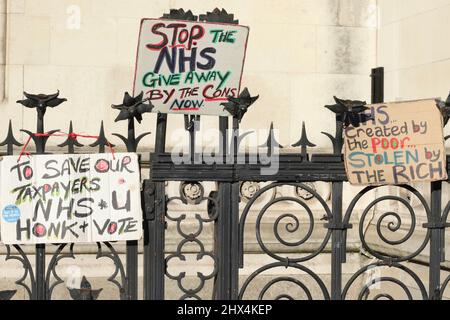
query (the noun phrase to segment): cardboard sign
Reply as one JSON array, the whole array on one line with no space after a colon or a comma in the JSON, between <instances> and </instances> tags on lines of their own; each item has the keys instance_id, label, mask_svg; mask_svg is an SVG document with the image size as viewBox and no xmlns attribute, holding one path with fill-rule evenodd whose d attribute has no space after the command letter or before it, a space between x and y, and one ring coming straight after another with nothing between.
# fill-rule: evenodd
<instances>
[{"instance_id":1,"label":"cardboard sign","mask_svg":"<svg viewBox=\"0 0 450 320\"><path fill-rule=\"evenodd\" d=\"M150 99L154 107L153 112L231 116L220 104L227 101L228 96L238 97L249 29L243 26L226 24L152 19L143 19L141 22L134 83L134 95L139 94L142 90L146 98Z\"/></svg>"},{"instance_id":2,"label":"cardboard sign","mask_svg":"<svg viewBox=\"0 0 450 320\"><path fill-rule=\"evenodd\" d=\"M371 105L367 113L371 115L373 119L357 128L350 126L345 129L345 165L348 178L351 184L358 185L383 185L390 184L394 185L425 181L437 181L447 179L446 164L446 156L443 132L443 120L434 100L421 100L417 101Z\"/></svg>"},{"instance_id":3,"label":"cardboard sign","mask_svg":"<svg viewBox=\"0 0 450 320\"><path fill-rule=\"evenodd\" d=\"M141 238L142 230L142 220L140 194L140 176L137 155L130 153L113 154L41 155L34 155L29 158L24 157L18 162L18 156L6 156L0 162L0 174L1 182L0 199L1 221L1 241L6 244L69 243L130 240L137 240Z\"/></svg>"}]
</instances>

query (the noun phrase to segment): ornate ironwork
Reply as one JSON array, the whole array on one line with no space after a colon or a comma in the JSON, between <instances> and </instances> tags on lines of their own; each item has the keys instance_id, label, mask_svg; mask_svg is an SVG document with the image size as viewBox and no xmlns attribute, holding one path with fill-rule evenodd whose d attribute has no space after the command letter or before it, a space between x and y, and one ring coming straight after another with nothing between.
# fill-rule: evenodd
<instances>
[{"instance_id":1,"label":"ornate ironwork","mask_svg":"<svg viewBox=\"0 0 450 320\"><path fill-rule=\"evenodd\" d=\"M285 263L287 264L278 262L267 265L260 268L251 274L246 280L242 286L241 290L239 294L239 299L243 299L248 287L253 280L264 272L276 268L291 268L299 270L305 272L318 286L323 296L323 299L328 300L330 299L330 297L326 286L319 276L310 269L300 264L291 262ZM306 284L302 281L292 276L286 277L280 276L282 277L276 277L270 280L261 290L258 296L258 300L262 300L270 288L277 284L284 282L292 283L301 288L304 292L308 300L313 300L312 295L310 290ZM272 300L279 300L283 299L294 300L294 298L291 294L286 292L286 293L277 296Z\"/></svg>"},{"instance_id":2,"label":"ornate ironwork","mask_svg":"<svg viewBox=\"0 0 450 320\"><path fill-rule=\"evenodd\" d=\"M60 244L53 255L47 267L46 279L46 283L47 299L51 299L53 292L54 288L60 284L65 283L58 274L56 268L59 262L63 259L69 258L76 259L73 250L74 244L70 244L69 249L69 253L61 253L66 248L67 244ZM52 283L51 282L51 276L56 280Z\"/></svg>"},{"instance_id":3,"label":"ornate ironwork","mask_svg":"<svg viewBox=\"0 0 450 320\"><path fill-rule=\"evenodd\" d=\"M204 200L204 189L201 183L197 182L183 182L181 183L180 184L180 195L184 200L184 202L191 204L197 204L202 201L203 198Z\"/></svg>"},{"instance_id":4,"label":"ornate ironwork","mask_svg":"<svg viewBox=\"0 0 450 320\"><path fill-rule=\"evenodd\" d=\"M277 196L266 203L257 215L255 228L257 243L263 252L279 262L263 267L252 273L241 288L240 298L242 298L250 282L264 271L281 266L288 268L293 268L301 270L310 275L317 283L321 289L325 299L329 299L329 295L326 287L317 275L311 270L300 264L304 262L312 259L323 251L331 236L331 230L328 230L322 242L317 249L313 249L303 257L299 257L281 256L281 254L270 249L264 242L261 226L264 215L268 212L271 207L280 203L287 202L293 203L299 206L303 210L296 214L288 213L278 214L273 224L272 228L273 234L277 242L283 246L298 248L299 252L301 247L310 239L316 224L313 212L308 204L301 199L297 198L282 196ZM239 234L239 243L240 267L244 267L244 239L245 223L250 211L257 199L274 188L284 185L290 186L294 188L300 188L308 192L317 200L329 219L331 219L332 214L326 202L316 191L306 184L294 183L273 183L260 189L247 204L241 215ZM300 215L306 216L306 222L302 222L307 225L303 236L299 240L295 241L285 240L280 233L281 226L284 221L284 231L292 235L299 231L301 223L298 217ZM273 280L266 285L261 292L258 298L263 298L265 293L270 286L285 281L294 283L303 289L308 298L311 296L309 291L302 281L294 280L291 276L288 280L282 277ZM287 295L283 295L284 298L292 298Z\"/></svg>"},{"instance_id":5,"label":"ornate ironwork","mask_svg":"<svg viewBox=\"0 0 450 320\"><path fill-rule=\"evenodd\" d=\"M279 227L281 222L286 219L294 221L286 224L285 229L288 233L295 233L300 228L300 223L297 217L291 213L285 213L278 216L274 223L273 232L276 239L282 244L289 247L298 247L305 243L310 237L315 225L313 214L308 204L300 199L291 197L276 197L268 202L259 212L256 221L256 234L258 243L261 248L266 254L279 261L287 263L292 262L297 263L306 261L312 259L320 253L326 245L330 237L330 231L328 231L321 245L315 250L305 257L297 258L282 257L278 254L271 251L263 242L261 234L261 220L271 206L281 202L290 202L298 204L305 210L309 225L308 231L304 237L300 240L295 242L290 242L283 240L279 233ZM314 190L305 184L297 183L273 183L259 190L255 195L247 204L242 213L240 221L239 238L243 240L245 223L250 210L257 199L265 193L278 186L287 185L302 188L314 196L318 201L328 218L331 218L332 214L325 200ZM244 256L243 241L240 242L240 262L242 268Z\"/></svg>"},{"instance_id":6,"label":"ornate ironwork","mask_svg":"<svg viewBox=\"0 0 450 320\"><path fill-rule=\"evenodd\" d=\"M183 230L183 224L188 220L188 215L183 213L178 216L171 215L167 210L165 217L170 221L176 223L176 228L177 232L182 239L178 244L175 252L166 256L166 276L170 279L176 281L178 287L183 293L180 299L201 299L200 293L204 288L206 281L214 278L218 272L218 261L215 253L210 251L206 251L203 243L199 238L203 231L203 227L205 223L213 223L218 218L218 210L214 210L214 213L205 218L200 214L193 215L198 225L195 231L187 233ZM201 272L197 272L197 277L199 281L198 285L194 288L186 286L183 281L186 277L186 272L182 271L177 274L170 273L170 265L172 260L177 259L181 261L186 261L186 254L195 254L197 262L206 257L212 258L213 264L211 273L206 275ZM168 206L170 203L177 202L185 205L189 204L183 192L182 188L180 188L180 196L169 198L166 203ZM211 203L211 206L217 207L218 203L217 199L213 197L206 197L202 196L194 201L197 206L204 201ZM183 248L189 244L193 244L197 246L198 250L192 251L193 249L187 250Z\"/></svg>"},{"instance_id":7,"label":"ornate ironwork","mask_svg":"<svg viewBox=\"0 0 450 320\"><path fill-rule=\"evenodd\" d=\"M296 187L295 190L297 196L306 201L308 201L314 199L314 195L312 194L300 187ZM314 183L310 183L306 182L307 183L303 183L313 190L316 191L316 189Z\"/></svg>"},{"instance_id":8,"label":"ornate ironwork","mask_svg":"<svg viewBox=\"0 0 450 320\"><path fill-rule=\"evenodd\" d=\"M357 279L369 270L384 268L389 267L387 268L400 270L408 275L416 284L422 299L427 300L428 298L427 291L423 283L417 274L407 267L398 263L377 262L366 266L357 271L350 279L343 290L343 299L347 298L348 292ZM373 286L385 283L390 283L395 285L401 289L406 296L399 299L414 300L413 295L408 285L399 279L391 276L378 276L371 279L363 285L357 296L357 300L368 300L371 293L371 289ZM387 299L394 300L394 294L384 293L376 294L373 298L373 300ZM381 291L383 289L379 287L377 291Z\"/></svg>"},{"instance_id":9,"label":"ornate ironwork","mask_svg":"<svg viewBox=\"0 0 450 320\"><path fill-rule=\"evenodd\" d=\"M15 260L19 261L22 265L24 272L21 278L20 278L14 282L25 289L30 299L36 299L36 280L34 274L34 270L26 254L23 250L19 245L12 245L18 253L18 255L11 254L11 245L6 245L7 252L5 260ZM30 285L26 284L25 282L29 277Z\"/></svg>"},{"instance_id":10,"label":"ornate ironwork","mask_svg":"<svg viewBox=\"0 0 450 320\"><path fill-rule=\"evenodd\" d=\"M402 257L386 253L382 253L370 247L366 240L365 223L369 213L378 204L385 201L396 201L402 204L406 208L410 218L409 222L410 224L406 234L402 238L394 240L389 238L383 234L383 223L385 223L387 229L392 233L399 231L403 222L401 216L396 212L390 211L380 214L376 222L376 232L379 239L387 245L392 246L397 246L407 242L413 235L416 228L416 215L415 210L407 200L399 196L389 195L379 197L370 202L364 210L359 221L359 235L363 248L373 256L383 261L394 262L398 262L407 261L412 259L421 253L428 243L430 236L430 230L428 229L423 241L421 245L412 253ZM381 188L379 187L368 187L363 190L353 199L348 208L344 220L344 224L349 224L351 216L354 211L356 205L364 195L373 190ZM410 186L405 185L399 187L405 189L418 198L424 210L429 222L431 211L426 200L416 189Z\"/></svg>"},{"instance_id":11,"label":"ornate ironwork","mask_svg":"<svg viewBox=\"0 0 450 320\"><path fill-rule=\"evenodd\" d=\"M111 260L115 267L113 274L108 277L108 281L112 283L118 288L120 299L124 300L128 299L126 287L126 276L123 264L114 247L110 243L107 242L103 243L97 243L97 250L96 259L107 258ZM58 246L47 266L46 281L46 285L47 299L51 299L55 288L59 285L64 283L64 280L58 275L57 268L58 264L61 260L70 258L76 260L76 257L74 253L74 243L70 244L61 244L56 246ZM84 276L81 282L80 289L74 288L68 288L70 295L73 299L84 300L96 300L99 294L102 289L96 290L91 290L90 284ZM63 252L66 247L70 248L68 252ZM104 252L103 247L107 248L109 252ZM120 275L120 281L116 279Z\"/></svg>"},{"instance_id":12,"label":"ornate ironwork","mask_svg":"<svg viewBox=\"0 0 450 320\"><path fill-rule=\"evenodd\" d=\"M450 275L448 275L446 279L444 281L441 288L440 293L440 299L443 299L444 298L444 294L446 290L447 289L450 282Z\"/></svg>"},{"instance_id":13,"label":"ornate ironwork","mask_svg":"<svg viewBox=\"0 0 450 320\"><path fill-rule=\"evenodd\" d=\"M114 284L118 288L121 300L128 300L127 289L127 279L124 267L122 262L117 252L111 244L112 243L106 242L102 243L98 242L97 247L98 249L96 257L98 259L104 258L109 259L114 263L115 269L112 275L108 276L108 281ZM107 248L109 252L103 252L103 246ZM120 281L115 278L120 275Z\"/></svg>"},{"instance_id":14,"label":"ornate ironwork","mask_svg":"<svg viewBox=\"0 0 450 320\"><path fill-rule=\"evenodd\" d=\"M248 182L242 182L240 186L240 193L241 197L247 200L251 200L260 189L260 185L256 182L252 182L246 181Z\"/></svg>"}]
</instances>

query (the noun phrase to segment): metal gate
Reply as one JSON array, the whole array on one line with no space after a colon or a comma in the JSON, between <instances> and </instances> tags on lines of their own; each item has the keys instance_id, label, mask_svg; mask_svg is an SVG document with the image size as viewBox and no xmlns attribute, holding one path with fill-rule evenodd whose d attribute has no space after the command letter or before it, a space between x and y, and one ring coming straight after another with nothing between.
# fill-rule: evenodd
<instances>
[{"instance_id":1,"label":"metal gate","mask_svg":"<svg viewBox=\"0 0 450 320\"><path fill-rule=\"evenodd\" d=\"M336 115L336 135L325 134L330 137L334 148L334 154L308 154L307 149L314 146L307 138L304 126L298 143L292 146L301 148L299 154L279 154L278 172L272 176L259 174L264 165L259 161L253 164L213 164L197 163L175 165L161 143L151 157L151 180L146 181L144 193L156 199L155 206L147 208L148 237L145 244L146 266L144 271L149 273L145 294L147 299L164 299L165 279L175 280L183 294L180 298L198 298L205 281L214 277L213 299L249 299L247 292L251 283L266 272L279 268L287 268L287 274L275 276L253 292L253 299L265 299L269 290L278 284L288 283L302 290L304 298L343 300L350 298L349 292L356 289L353 298L362 299L393 299L393 295L388 293L371 294L373 288L382 289L385 284L397 286L405 299L442 299L450 278L445 262L445 233L450 205L441 208L442 182L429 183L431 197L428 201L415 187L404 185L395 187L416 198L426 214L426 222L419 227L415 208L402 197L394 195L376 197L364 208L361 218L356 217L355 208L363 198L378 187L368 187L359 192L347 208L343 207L343 187L347 179L342 158L342 131L344 124L341 117ZM203 223L213 222L215 245L212 251L205 251L199 239L202 229L194 234L182 234L179 250L167 257L163 256L166 220L176 220L179 232L184 218L172 219L168 205L174 199L165 197L165 186L166 181L187 181L191 184L199 185L199 181L216 181L218 187L217 191L191 200L198 204L207 200L210 220L197 219ZM301 240L294 242L284 240L279 232L280 222L285 219L292 219L285 226L287 233L295 233L300 227L299 219L291 213L281 213L273 223L273 233L279 244L298 252L311 241L311 229L316 228L324 230L320 243L300 257L271 249L264 242L261 226L263 217L272 205L283 202L294 202L302 206L309 215L309 230ZM302 197L276 196L256 211L255 236L261 253L270 257L272 262L260 265L245 280L239 281L240 270L244 267L245 253L245 229L249 214L255 203L267 193L281 186L290 186L307 194L308 200L314 198L320 206L323 218L313 217L313 211ZM413 251L402 254L380 251L367 241L364 226L369 219L368 213L377 204L384 201L399 202L407 207L411 219L406 233L396 240L388 239L383 233L382 226L385 222L390 232L394 233L402 228L402 217L390 211L380 216L376 224L378 240L389 246L396 246L406 243L417 233L425 232L422 241L415 245ZM214 272L208 275L198 274L201 285L194 289L186 289L182 283L184 272L174 276L167 271L168 264L173 257L183 257L182 248L186 242L197 242L202 249L198 253L199 259L206 255L212 256L214 261ZM350 251L347 245L348 230L357 227L362 248L374 259L351 274L350 279L343 279L343 269L346 265L346 256ZM383 67L372 70L372 103L383 102ZM325 260L330 276L329 281L306 265L325 253L330 253L329 260ZM385 276L373 277L358 287L358 281L365 273L383 269L400 271L400 277ZM244 196L241 191L244 183L257 185L264 182L269 183L260 189L256 187L243 210L239 210L239 203ZM323 198L309 183L319 181L331 183L331 202ZM239 119L234 117L231 138L235 156L239 143ZM164 141L164 133L167 119L165 115L159 115L156 141ZM268 153L281 147L275 139L272 127L267 142ZM407 263L424 265L427 271L428 279L419 276ZM296 272L302 273L317 288L315 296L307 283L295 276ZM190 145L194 146L196 118L191 118ZM276 299L295 299L288 290L270 297ZM219 128L224 133L228 127L228 119L222 117L219 121ZM223 146L224 155L230 152L229 141L225 139ZM429 258L426 262L417 257L424 254ZM441 272L448 274L441 282ZM412 291L411 287L415 287L416 295ZM187 204L188 199L181 198Z\"/></svg>"},{"instance_id":2,"label":"metal gate","mask_svg":"<svg viewBox=\"0 0 450 320\"><path fill-rule=\"evenodd\" d=\"M238 162L239 145L245 136L239 134L239 124L247 109L254 100L246 91L234 103L235 112L232 118L220 117L217 121L221 136L219 157L224 161L210 164L203 161L195 151L195 140L200 121L200 116L185 116L185 128L189 135L190 147L189 162L180 164L174 163L170 153L166 151L166 131L168 119L166 114L158 114L155 135L155 150L150 156L150 179L143 181L142 195L144 222L144 237L142 245L135 241L128 241L124 246L125 258L121 258L119 251L121 244L97 243L96 259L107 259L113 266L112 273L104 276L117 287L120 299L137 299L139 291L143 290L143 299L166 299L168 282L174 283L180 292L179 299L204 298L204 291L208 292L208 298L225 300L248 299L250 288L262 276L262 284L250 293L253 299L295 299L290 290L270 295L270 291L277 285L286 283L300 290L303 298L341 300L350 298L349 292L356 289L352 297L360 299L391 299L394 295L382 292L384 284L396 286L406 299L442 299L450 278L445 258L445 235L450 204L442 208L442 182L430 183L430 200L412 186L396 186L410 197L415 197L425 214L426 221L421 226L414 207L401 196L387 195L371 199L358 219L355 212L362 198L379 188L368 187L358 193L347 208L343 208L344 184L347 180L342 155L344 121L341 113L336 115L336 131L334 135L326 133L333 145L333 154L310 154L307 149L314 147L307 137L304 125L298 142L292 146L299 148L299 153L281 154L276 158L278 169L276 174L262 175L261 170L269 166L260 155L246 154L244 158L257 160ZM57 244L51 246L39 244L33 248L18 245L6 246L6 259L20 261L24 273L15 283L24 288L30 299L52 299L54 290L65 283L58 271L58 264L67 259L76 259L76 245ZM63 102L57 95L47 96L33 96L37 113L37 132L23 130L35 145L37 154L46 153L46 141L59 131L44 131L44 118L46 107L53 107ZM279 245L275 249L264 242L263 219L273 205L290 202L304 208L306 220L302 222L293 213L281 213L273 219L270 229ZM349 230L355 227L363 249L373 260L357 270L344 273L350 249L347 242ZM394 212L388 212L380 216L375 224L369 215L370 210L381 201L396 201L405 205L411 217L405 230L401 217ZM199 17L193 15L190 11L175 10L163 17L189 20L200 20L228 23L237 23L233 15L217 9ZM424 236L408 253L381 250L366 238L367 223L375 225L377 240L388 246L398 246L411 240L416 232ZM209 269L205 271L199 262L199 270L190 270L194 277L186 283L188 270L170 269L173 260L186 261L189 254L194 257L194 265L203 259L209 260ZM75 299L98 299L102 288L92 288L89 279L83 278L80 289L70 289L70 296ZM137 152L140 140L149 133L135 137L134 116L129 116L127 137L115 133L124 143L129 152ZM372 70L372 103L383 102L383 68ZM70 122L66 141L58 146L66 152L73 153L82 145ZM249 275L241 278L248 250L269 258L251 269ZM102 122L98 136L90 146L102 154L111 145L105 135ZM7 138L0 145L5 147L8 155L21 145L14 137L10 122ZM396 270L401 276L375 276L359 285L360 278L379 269ZM251 215L256 221L251 233L257 238L252 250L246 249L246 229ZM275 138L272 126L265 146L269 157L282 147ZM309 183L320 182L331 183L331 195L326 199ZM266 195L283 186L294 189L298 196L282 195L263 200ZM308 226L302 239L298 241L286 240L284 236L294 234L305 221ZM175 202L177 207L187 206L191 211L198 207L199 214L173 213L171 207ZM168 196L166 182L180 182L179 195ZM329 279L313 269L309 264L320 258L321 269L328 270ZM399 231L403 236L394 240L387 238L383 233L383 224L393 233ZM314 199L323 216L316 217L307 200ZM183 226L188 219L196 222L197 229L186 233ZM15 289L0 291L0 299L9 299L15 295ZM410 264L423 266L426 270L426 278L412 269ZM206 195L203 185L204 181L213 182L216 187ZM167 249L167 237L176 234L176 243L172 249ZM138 275L140 250L143 258L143 278ZM311 236L315 229L319 234L311 247ZM285 269L284 274L269 273L276 269ZM29 260L32 253L36 261ZM247 204L240 204L244 197Z\"/></svg>"}]
</instances>

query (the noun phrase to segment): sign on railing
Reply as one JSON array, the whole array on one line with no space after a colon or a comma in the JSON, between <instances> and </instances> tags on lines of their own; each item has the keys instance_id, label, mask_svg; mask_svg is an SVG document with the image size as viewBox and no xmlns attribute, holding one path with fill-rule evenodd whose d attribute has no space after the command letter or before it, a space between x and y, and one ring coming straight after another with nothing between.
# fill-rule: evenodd
<instances>
[{"instance_id":1,"label":"sign on railing","mask_svg":"<svg viewBox=\"0 0 450 320\"><path fill-rule=\"evenodd\" d=\"M182 21L159 19L143 19L141 23L135 73L134 88L135 95L143 91L146 98L150 99L154 107L153 112L215 115L226 116L230 115L221 104L228 101L227 96L237 97L239 93L249 29L243 26L226 24Z\"/></svg>"},{"instance_id":2,"label":"sign on railing","mask_svg":"<svg viewBox=\"0 0 450 320\"><path fill-rule=\"evenodd\" d=\"M142 229L142 220L140 194L140 175L137 155L132 153L118 153L112 154L40 155L34 155L28 158L23 156L19 162L17 156L5 156L0 163L1 188L0 192L1 224L1 239L4 244L60 243L135 240L141 239Z\"/></svg>"},{"instance_id":3,"label":"sign on railing","mask_svg":"<svg viewBox=\"0 0 450 320\"><path fill-rule=\"evenodd\" d=\"M446 157L443 132L443 121L442 116L434 100L421 100L417 101L369 105L368 113L372 119L356 127L350 125L345 131L345 164L348 177L351 184L360 185L407 184L422 181L437 181L447 179L446 164Z\"/></svg>"}]
</instances>

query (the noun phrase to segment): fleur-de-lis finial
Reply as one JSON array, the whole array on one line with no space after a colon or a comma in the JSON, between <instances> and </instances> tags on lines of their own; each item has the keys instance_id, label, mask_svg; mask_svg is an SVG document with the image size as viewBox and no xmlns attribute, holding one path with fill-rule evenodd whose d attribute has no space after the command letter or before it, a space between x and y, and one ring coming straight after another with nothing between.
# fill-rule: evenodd
<instances>
[{"instance_id":1,"label":"fleur-de-lis finial","mask_svg":"<svg viewBox=\"0 0 450 320\"><path fill-rule=\"evenodd\" d=\"M322 132L325 135L331 139L333 146L333 152L335 156L340 156L342 151L343 145L343 130L351 124L355 127L359 127L361 123L364 123L368 121L374 119L369 115L363 113L369 109L366 105L366 101L350 100L346 100L340 99L335 96L334 97L336 104L332 105L327 105L324 107L336 114L336 133L334 137L328 133Z\"/></svg>"},{"instance_id":2,"label":"fleur-de-lis finial","mask_svg":"<svg viewBox=\"0 0 450 320\"><path fill-rule=\"evenodd\" d=\"M30 94L26 92L23 93L27 99L19 100L16 102L28 108L36 108L38 112L44 114L47 107L53 108L68 100L64 98L58 98L59 94L59 89L57 93L48 95L44 94Z\"/></svg>"},{"instance_id":3,"label":"fleur-de-lis finial","mask_svg":"<svg viewBox=\"0 0 450 320\"><path fill-rule=\"evenodd\" d=\"M130 96L128 92L125 92L122 105L112 105L111 108L120 110L119 114L115 120L115 122L135 118L140 124L142 120L142 114L151 112L154 107L147 99L143 101L143 91L138 96L134 97ZM148 105L144 103L148 101Z\"/></svg>"},{"instance_id":4,"label":"fleur-de-lis finial","mask_svg":"<svg viewBox=\"0 0 450 320\"><path fill-rule=\"evenodd\" d=\"M135 124L134 119L136 119L140 124L142 120L142 114L146 113L151 112L154 107L151 103L147 104L144 103L149 100L143 100L143 91L136 97L131 97L126 91L123 100L123 104L118 106L112 105L112 108L121 110L119 114L115 121L120 121L128 119L128 136L126 137L120 134L114 133L112 134L122 140L126 146L128 152L136 152L141 139L150 134L150 132L146 132L142 134L135 138Z\"/></svg>"},{"instance_id":5,"label":"fleur-de-lis finial","mask_svg":"<svg viewBox=\"0 0 450 320\"><path fill-rule=\"evenodd\" d=\"M250 106L259 98L259 95L254 97L251 96L247 88L244 89L237 98L230 96L228 98L228 102L223 103L220 105L224 106L224 110L228 111L233 117L237 118L240 122Z\"/></svg>"},{"instance_id":6,"label":"fleur-de-lis finial","mask_svg":"<svg viewBox=\"0 0 450 320\"><path fill-rule=\"evenodd\" d=\"M281 149L285 148L276 140L276 139L275 135L273 121L270 126L269 133L269 135L265 143L259 146L262 147L267 147L267 154L269 157L273 155L273 153L276 148Z\"/></svg>"},{"instance_id":7,"label":"fleur-de-lis finial","mask_svg":"<svg viewBox=\"0 0 450 320\"><path fill-rule=\"evenodd\" d=\"M199 16L194 15L191 10L185 11L181 8L179 9L170 9L170 13L168 14L163 14L162 18L165 19L183 20L190 21L197 21L198 17Z\"/></svg>"},{"instance_id":8,"label":"fleur-de-lis finial","mask_svg":"<svg viewBox=\"0 0 450 320\"><path fill-rule=\"evenodd\" d=\"M202 14L198 17L200 21L215 22L231 24L238 24L239 22L240 21L234 19L234 14L230 14L224 9L215 8L212 12L207 12L207 14Z\"/></svg>"},{"instance_id":9,"label":"fleur-de-lis finial","mask_svg":"<svg viewBox=\"0 0 450 320\"><path fill-rule=\"evenodd\" d=\"M13 153L13 147L16 146L22 146L22 144L17 141L13 134L12 125L11 119L10 121L9 119L9 123L7 136L3 142L0 142L0 146L7 146L7 154L10 155Z\"/></svg>"},{"instance_id":10,"label":"fleur-de-lis finial","mask_svg":"<svg viewBox=\"0 0 450 320\"><path fill-rule=\"evenodd\" d=\"M353 125L355 127L359 127L360 124L366 122L372 118L362 113L368 109L366 101L350 100L346 100L340 99L335 96L334 95L334 99L337 103L333 105L326 105L325 107L336 114L338 118L338 120L342 121L345 126Z\"/></svg>"},{"instance_id":11,"label":"fleur-de-lis finial","mask_svg":"<svg viewBox=\"0 0 450 320\"><path fill-rule=\"evenodd\" d=\"M98 152L100 153L104 153L105 151L105 146L114 147L116 146L108 141L110 140L107 139L105 134L103 121L101 121L100 131L99 132L97 140L93 142L93 143L88 146L93 147L99 147Z\"/></svg>"},{"instance_id":12,"label":"fleur-de-lis finial","mask_svg":"<svg viewBox=\"0 0 450 320\"><path fill-rule=\"evenodd\" d=\"M301 137L299 141L292 145L294 147L301 147L301 154L302 158L306 161L308 160L308 156L307 149L309 147L316 147L316 145L311 142L308 138L306 132L305 122L303 122L302 125L302 130Z\"/></svg>"},{"instance_id":13,"label":"fleur-de-lis finial","mask_svg":"<svg viewBox=\"0 0 450 320\"><path fill-rule=\"evenodd\" d=\"M58 106L64 102L68 100L64 98L59 98L59 89L57 93L48 95L44 94L30 94L26 92L22 93L25 95L26 99L22 100L18 100L17 103L21 104L27 108L34 108L37 112L37 124L36 133L43 134L44 132L44 116L46 112L47 107L53 108ZM36 146L36 151L39 155L45 153L45 146L47 141L51 134L55 133L57 130L47 132L48 136L37 137L31 132L24 129L20 131L26 132L29 136L31 136Z\"/></svg>"},{"instance_id":14,"label":"fleur-de-lis finial","mask_svg":"<svg viewBox=\"0 0 450 320\"><path fill-rule=\"evenodd\" d=\"M70 154L74 154L75 152L75 147L83 147L83 143L82 145L77 139L77 135L73 136L74 131L73 130L73 124L70 120L68 136L66 140L62 143L57 146L60 147L68 147L68 153Z\"/></svg>"}]
</instances>

